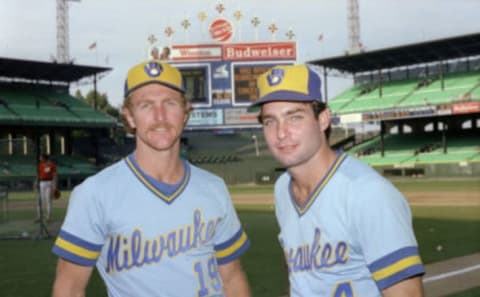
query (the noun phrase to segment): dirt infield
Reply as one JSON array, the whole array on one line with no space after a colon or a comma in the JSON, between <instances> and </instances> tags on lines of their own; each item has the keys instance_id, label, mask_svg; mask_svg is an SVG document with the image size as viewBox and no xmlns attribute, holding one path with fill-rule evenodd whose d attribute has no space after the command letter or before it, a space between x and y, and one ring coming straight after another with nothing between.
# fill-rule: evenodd
<instances>
[{"instance_id":1,"label":"dirt infield","mask_svg":"<svg viewBox=\"0 0 480 297\"><path fill-rule=\"evenodd\" d=\"M430 192L413 191L411 192L403 192L408 202L412 205L480 205L480 193L473 191L452 192L444 191ZM235 204L244 205L244 204L251 205L269 205L273 204L273 194L233 194L232 198Z\"/></svg>"},{"instance_id":2,"label":"dirt infield","mask_svg":"<svg viewBox=\"0 0 480 297\"><path fill-rule=\"evenodd\" d=\"M480 193L474 191L450 192L442 192L405 192L404 194L406 198L411 205L480 205Z\"/></svg>"},{"instance_id":3,"label":"dirt infield","mask_svg":"<svg viewBox=\"0 0 480 297\"><path fill-rule=\"evenodd\" d=\"M480 193L473 191L452 192L444 191L439 191L435 192L429 191L412 191L412 192L403 192L408 202L412 205L480 205ZM235 204L242 205L273 205L274 201L273 197L273 193L249 193L247 194L232 194L232 199ZM36 201L32 200L22 200L9 203L9 207L13 209L28 209L36 206ZM68 202L67 198L61 198L61 199L53 201L53 207L66 207Z\"/></svg>"}]
</instances>

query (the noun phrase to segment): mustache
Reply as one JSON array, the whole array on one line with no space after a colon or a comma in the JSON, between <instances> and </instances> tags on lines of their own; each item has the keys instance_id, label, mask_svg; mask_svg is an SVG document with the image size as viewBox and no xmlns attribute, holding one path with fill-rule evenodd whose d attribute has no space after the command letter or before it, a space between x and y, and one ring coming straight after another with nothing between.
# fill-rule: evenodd
<instances>
[{"instance_id":1,"label":"mustache","mask_svg":"<svg viewBox=\"0 0 480 297\"><path fill-rule=\"evenodd\" d=\"M169 129L173 126L171 124L167 123L158 123L156 124L155 124L149 127L149 130L162 129Z\"/></svg>"}]
</instances>

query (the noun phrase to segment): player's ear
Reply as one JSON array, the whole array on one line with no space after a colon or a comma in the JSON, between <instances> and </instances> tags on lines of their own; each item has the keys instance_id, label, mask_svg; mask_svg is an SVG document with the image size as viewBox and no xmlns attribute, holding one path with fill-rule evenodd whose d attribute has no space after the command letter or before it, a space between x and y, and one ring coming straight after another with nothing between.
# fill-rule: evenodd
<instances>
[{"instance_id":1,"label":"player's ear","mask_svg":"<svg viewBox=\"0 0 480 297\"><path fill-rule=\"evenodd\" d=\"M326 108L318 114L318 122L321 130L324 131L329 127L331 119L330 112L328 108Z\"/></svg>"},{"instance_id":2,"label":"player's ear","mask_svg":"<svg viewBox=\"0 0 480 297\"><path fill-rule=\"evenodd\" d=\"M125 105L122 108L122 117L124 121L125 122L123 123L128 125L130 129L135 129L136 127L135 122L133 118L133 115L129 107Z\"/></svg>"},{"instance_id":3,"label":"player's ear","mask_svg":"<svg viewBox=\"0 0 480 297\"><path fill-rule=\"evenodd\" d=\"M193 109L192 105L190 101L191 100L185 99L185 111L184 124L186 124L188 122L190 114Z\"/></svg>"}]
</instances>

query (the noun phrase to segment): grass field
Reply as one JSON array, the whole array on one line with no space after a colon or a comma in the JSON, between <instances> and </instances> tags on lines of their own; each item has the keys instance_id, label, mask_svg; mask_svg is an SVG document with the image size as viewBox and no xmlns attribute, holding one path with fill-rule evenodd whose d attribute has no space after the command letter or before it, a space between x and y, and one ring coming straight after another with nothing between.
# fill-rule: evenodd
<instances>
[{"instance_id":1,"label":"grass field","mask_svg":"<svg viewBox=\"0 0 480 297\"><path fill-rule=\"evenodd\" d=\"M428 263L463 255L480 252L480 205L476 206L413 206L414 222L414 228L419 243L421 256L424 262ZM276 297L286 294L287 288L287 278L284 266L282 253L277 240L278 229L272 209L259 206L254 209L248 205L238 207L239 216L252 243L251 247L241 259L252 288L254 297ZM49 296L54 275L56 257L50 252L53 242L53 238L43 240L6 240L0 241L0 265L1 269L0 288L1 296L10 297L35 296ZM453 196L457 190L472 189L480 193L480 185L477 180L460 181L456 180L446 181L426 181L423 185L417 181L394 181L402 191L406 189L427 191L434 190L452 191ZM87 296L105 296L104 286L97 273L94 273L87 291ZM231 193L271 193L272 186L253 187L249 186L230 187ZM29 210L16 210L10 212L10 220L31 219L35 211ZM480 296L480 287L451 296L460 297ZM28 200L28 195L12 193L11 199ZM64 209L59 207L55 212L55 217L59 218L63 217ZM440 251L436 250L439 245L444 248ZM68 193L63 193L66 198Z\"/></svg>"}]
</instances>

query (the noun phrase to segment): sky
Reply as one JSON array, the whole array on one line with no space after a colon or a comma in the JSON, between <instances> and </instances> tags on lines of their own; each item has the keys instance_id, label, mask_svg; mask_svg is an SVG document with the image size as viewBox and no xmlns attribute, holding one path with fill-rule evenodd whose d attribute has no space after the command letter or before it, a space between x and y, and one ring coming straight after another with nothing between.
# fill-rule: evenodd
<instances>
[{"instance_id":1,"label":"sky","mask_svg":"<svg viewBox=\"0 0 480 297\"><path fill-rule=\"evenodd\" d=\"M207 34L207 25L221 14L215 9L220 2L226 9L221 15L235 23L236 30L233 42L273 41L287 41L286 33L289 29L294 33L298 51L297 62L302 63L313 60L344 55L348 48L347 0L227 0L223 1L199 0L176 0L172 1L152 0L82 0L69 3L70 58L79 65L104 66L114 68L99 81L97 87L100 92L107 93L110 103L117 108L121 105L124 79L129 68L147 58L148 37L153 34L160 44L184 44L215 43ZM359 0L360 40L366 51L379 49L480 32L478 17L480 0ZM0 0L0 57L45 61L49 61L56 56L56 0ZM329 96L334 96L354 84L350 77L335 77L328 80ZM94 87L90 84L73 84L70 90L72 94L78 89L84 92ZM273 36L267 27L274 22L279 29ZM175 32L170 38L165 35L164 31L169 25ZM256 30L250 22L255 16L261 21ZM186 30L180 25L187 18L192 25ZM238 22L233 15L235 11L240 11L242 16ZM200 12L206 13L206 18L202 23L198 17ZM93 50L89 48L93 43L97 44Z\"/></svg>"}]
</instances>

